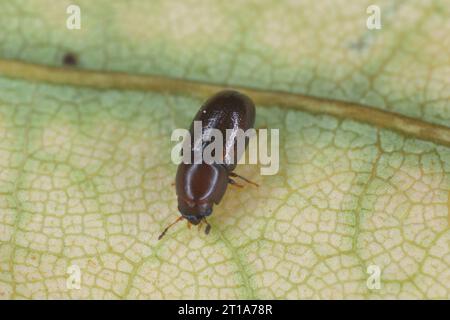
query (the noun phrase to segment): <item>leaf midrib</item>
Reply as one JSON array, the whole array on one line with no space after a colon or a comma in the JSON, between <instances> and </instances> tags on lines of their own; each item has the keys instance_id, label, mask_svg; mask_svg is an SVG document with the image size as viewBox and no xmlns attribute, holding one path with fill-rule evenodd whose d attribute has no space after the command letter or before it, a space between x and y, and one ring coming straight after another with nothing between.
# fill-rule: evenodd
<instances>
[{"instance_id":1,"label":"leaf midrib","mask_svg":"<svg viewBox=\"0 0 450 320\"><path fill-rule=\"evenodd\" d=\"M251 97L257 105L266 106L275 106L288 109L294 109L317 114L326 114L345 119L349 119L398 132L404 135L413 137L450 147L450 127L432 123L397 113L358 103L282 91L268 90L239 86L228 86L217 84L211 84L194 80L180 79L154 75L139 75L120 72L86 70L67 67L54 67L35 64L14 60L0 59L0 76L36 82L44 82L49 84L78 86L96 89L108 89L154 91L164 93L189 95L203 99L222 89L231 87L243 92Z\"/></svg>"}]
</instances>

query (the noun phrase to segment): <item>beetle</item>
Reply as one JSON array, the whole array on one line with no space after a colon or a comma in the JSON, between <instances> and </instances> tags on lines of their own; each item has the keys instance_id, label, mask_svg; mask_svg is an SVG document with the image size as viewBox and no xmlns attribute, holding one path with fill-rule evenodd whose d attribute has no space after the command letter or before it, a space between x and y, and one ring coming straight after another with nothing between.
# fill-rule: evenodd
<instances>
[{"instance_id":1,"label":"beetle","mask_svg":"<svg viewBox=\"0 0 450 320\"><path fill-rule=\"evenodd\" d=\"M255 118L255 105L249 97L235 90L224 90L215 94L206 101L194 117L189 131L192 137L194 133L194 121L202 121L202 135L209 129L219 129L223 136L233 140L229 141L223 140L223 163L207 163L203 162L190 164L181 162L178 167L175 180L179 211L181 216L172 223L167 226L158 238L159 241L172 226L183 219L187 220L188 224L199 225L202 221L206 223L205 234L209 233L211 226L205 219L212 214L213 206L219 204L226 191L228 184L243 187L231 178L239 178L248 183L258 186L257 184L233 172L236 167L239 156L234 133L239 129L246 131L254 126ZM205 148L209 144L205 141L200 148ZM226 135L226 129L232 130L232 134ZM248 144L248 137L245 138L245 149ZM193 150L195 141L191 141L191 150Z\"/></svg>"}]
</instances>

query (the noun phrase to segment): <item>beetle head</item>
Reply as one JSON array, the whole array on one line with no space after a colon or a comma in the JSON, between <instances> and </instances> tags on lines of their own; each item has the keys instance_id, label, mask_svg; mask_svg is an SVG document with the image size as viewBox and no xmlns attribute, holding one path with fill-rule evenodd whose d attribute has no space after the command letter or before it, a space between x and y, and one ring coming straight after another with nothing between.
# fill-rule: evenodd
<instances>
[{"instance_id":1,"label":"beetle head","mask_svg":"<svg viewBox=\"0 0 450 320\"><path fill-rule=\"evenodd\" d=\"M182 216L186 219L191 223L197 226L203 218L207 217L212 214L212 210L213 204L208 202L197 203L178 197L178 208Z\"/></svg>"}]
</instances>

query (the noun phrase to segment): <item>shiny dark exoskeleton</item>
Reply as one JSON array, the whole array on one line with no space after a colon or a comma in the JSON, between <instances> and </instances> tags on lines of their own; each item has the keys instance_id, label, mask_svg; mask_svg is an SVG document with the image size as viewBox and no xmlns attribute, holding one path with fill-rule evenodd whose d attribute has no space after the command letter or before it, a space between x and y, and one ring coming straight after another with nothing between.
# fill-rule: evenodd
<instances>
[{"instance_id":1,"label":"shiny dark exoskeleton","mask_svg":"<svg viewBox=\"0 0 450 320\"><path fill-rule=\"evenodd\" d=\"M219 129L224 137L223 146L223 164L216 163L208 164L204 162L196 164L189 164L181 163L178 168L176 176L176 191L178 199L178 206L181 216L172 224L166 228L159 238L163 236L170 226L184 218L192 224L196 225L203 221L207 224L205 232L209 233L210 227L206 219L212 213L213 205L219 203L226 191L228 184L234 184L240 186L230 177L238 177L252 184L252 182L234 173L238 158L235 141L226 141L226 129L236 130L240 129L244 131L253 128L255 120L255 106L251 99L244 94L231 90L225 90L215 94L204 103L194 118L190 128L191 138L194 134L194 121L202 121L202 132L210 128ZM208 144L204 143L202 149ZM246 147L249 140L246 139Z\"/></svg>"}]
</instances>

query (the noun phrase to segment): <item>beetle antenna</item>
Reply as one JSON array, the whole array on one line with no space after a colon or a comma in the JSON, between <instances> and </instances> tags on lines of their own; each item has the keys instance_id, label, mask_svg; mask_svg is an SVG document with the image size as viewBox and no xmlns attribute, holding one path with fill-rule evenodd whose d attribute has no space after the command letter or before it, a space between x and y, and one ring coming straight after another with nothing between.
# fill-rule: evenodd
<instances>
[{"instance_id":1,"label":"beetle antenna","mask_svg":"<svg viewBox=\"0 0 450 320\"><path fill-rule=\"evenodd\" d=\"M173 222L166 227L163 232L159 235L158 240L160 240L166 233L169 229L170 228L185 217L181 216L179 217Z\"/></svg>"},{"instance_id":2,"label":"beetle antenna","mask_svg":"<svg viewBox=\"0 0 450 320\"><path fill-rule=\"evenodd\" d=\"M210 231L211 227L211 226L207 221L205 217L204 220L207 226L206 226L205 230L205 234L208 235Z\"/></svg>"}]
</instances>

